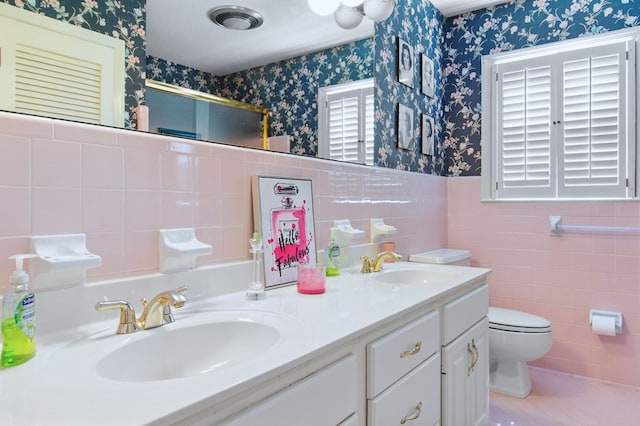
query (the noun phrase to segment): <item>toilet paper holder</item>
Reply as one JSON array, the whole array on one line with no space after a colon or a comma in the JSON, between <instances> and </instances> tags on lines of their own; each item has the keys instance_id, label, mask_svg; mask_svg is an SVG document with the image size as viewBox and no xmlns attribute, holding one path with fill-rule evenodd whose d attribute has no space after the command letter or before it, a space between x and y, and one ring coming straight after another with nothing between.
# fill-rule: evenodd
<instances>
[{"instance_id":1,"label":"toilet paper holder","mask_svg":"<svg viewBox=\"0 0 640 426\"><path fill-rule=\"evenodd\" d=\"M613 317L615 320L615 330L616 334L621 333L622 329L623 322L622 313L620 312L607 311L594 309L590 309L589 319L590 325L592 325L594 316L598 316Z\"/></svg>"}]
</instances>

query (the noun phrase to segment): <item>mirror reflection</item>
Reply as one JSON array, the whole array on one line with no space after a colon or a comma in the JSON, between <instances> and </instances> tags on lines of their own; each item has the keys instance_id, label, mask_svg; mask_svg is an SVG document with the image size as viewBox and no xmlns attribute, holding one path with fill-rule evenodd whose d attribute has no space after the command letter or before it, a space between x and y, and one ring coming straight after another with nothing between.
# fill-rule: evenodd
<instances>
[{"instance_id":1,"label":"mirror reflection","mask_svg":"<svg viewBox=\"0 0 640 426\"><path fill-rule=\"evenodd\" d=\"M205 10L194 12L190 1L188 6L174 1L160 0L135 0L124 2L89 2L74 0L62 2L20 2L14 7L14 1L2 0L0 12L10 8L23 13L25 22L35 15L47 16L53 23L93 32L121 41L125 50L123 67L126 73L123 93L109 89L105 90L115 94L109 105L124 105L120 116L110 121L97 121L78 116L64 118L136 129L138 125L135 107L147 102L148 90L145 83L147 77L164 83L189 88L260 108L269 108L267 133L269 137L284 137L288 139L291 152L306 155L318 155L318 111L317 92L319 88L373 77L373 22L363 23L358 29L347 31L337 27L332 17L318 17L310 12L305 2L297 0L278 0L278 8L271 2L252 0L247 3L264 13L265 29L270 22L279 30L274 32L281 41L269 43L279 47L280 53L269 56L240 60L238 55L229 55L229 60L203 52L203 45L218 45L240 52L269 44L264 42L265 32L252 35L217 27L210 20ZM195 34L198 25L206 25L207 37L200 37L200 45L193 44L192 48L175 49L177 53L194 52L196 57L205 57L233 72L217 76L204 64L179 62L168 52L154 49L154 33L163 32L172 37L173 26L164 26L159 15L189 24L190 30L180 29L182 37L173 36L174 40L184 40L186 33ZM285 27L282 20L304 27L309 34ZM281 40L299 41L300 45L287 48ZM221 30L228 33L225 39L214 38ZM211 8L222 2L208 2L206 7ZM151 107L149 118L151 123L155 114ZM308 19L320 19L322 23L312 23ZM35 111L30 113L53 116L44 112ZM179 19L180 14L187 14L191 18ZM59 41L56 46L66 46L65 41ZM326 25L338 28L329 32ZM1 109L13 109L2 104ZM166 130L170 126L155 126Z\"/></svg>"}]
</instances>

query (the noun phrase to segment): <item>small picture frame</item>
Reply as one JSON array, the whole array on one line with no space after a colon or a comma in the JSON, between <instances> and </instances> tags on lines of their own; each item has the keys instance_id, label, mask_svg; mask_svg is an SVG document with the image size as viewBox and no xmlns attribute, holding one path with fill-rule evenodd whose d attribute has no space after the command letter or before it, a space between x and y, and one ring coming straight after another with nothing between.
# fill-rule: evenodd
<instances>
[{"instance_id":1,"label":"small picture frame","mask_svg":"<svg viewBox=\"0 0 640 426\"><path fill-rule=\"evenodd\" d=\"M421 64L421 92L429 97L434 97L435 93L434 63L427 55L423 54L421 56L422 59Z\"/></svg>"},{"instance_id":2,"label":"small picture frame","mask_svg":"<svg viewBox=\"0 0 640 426\"><path fill-rule=\"evenodd\" d=\"M398 39L398 65L397 74L399 82L409 87L413 88L414 86L415 63L413 47L401 39Z\"/></svg>"},{"instance_id":3,"label":"small picture frame","mask_svg":"<svg viewBox=\"0 0 640 426\"><path fill-rule=\"evenodd\" d=\"M402 104L398 104L398 136L397 134L398 142L398 148L405 150L413 150L415 145L414 124L414 111L413 109Z\"/></svg>"},{"instance_id":4,"label":"small picture frame","mask_svg":"<svg viewBox=\"0 0 640 426\"><path fill-rule=\"evenodd\" d=\"M422 147L421 151L423 155L432 156L434 155L434 146L435 132L434 121L433 117L429 116L425 114L422 114Z\"/></svg>"},{"instance_id":5,"label":"small picture frame","mask_svg":"<svg viewBox=\"0 0 640 426\"><path fill-rule=\"evenodd\" d=\"M311 179L306 179L272 176L252 176L252 188L254 219L254 230L261 233L263 245L265 289L295 283L297 279L298 264L316 264L316 256L312 183Z\"/></svg>"}]
</instances>

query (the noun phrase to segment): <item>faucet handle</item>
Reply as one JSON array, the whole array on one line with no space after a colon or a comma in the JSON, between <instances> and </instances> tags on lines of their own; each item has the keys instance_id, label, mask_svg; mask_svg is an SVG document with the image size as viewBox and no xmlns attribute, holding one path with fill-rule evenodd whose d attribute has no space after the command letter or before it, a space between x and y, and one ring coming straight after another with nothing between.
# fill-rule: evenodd
<instances>
[{"instance_id":1,"label":"faucet handle","mask_svg":"<svg viewBox=\"0 0 640 426\"><path fill-rule=\"evenodd\" d=\"M134 309L131 304L125 301L101 301L96 303L95 309L99 311L103 311L120 309L120 321L116 331L117 334L128 334L137 331L139 328L138 324L136 320L136 315Z\"/></svg>"},{"instance_id":2,"label":"faucet handle","mask_svg":"<svg viewBox=\"0 0 640 426\"><path fill-rule=\"evenodd\" d=\"M361 256L360 260L363 262L362 267L360 272L363 273L371 273L372 271L372 265L371 260L369 257L365 256Z\"/></svg>"},{"instance_id":3,"label":"faucet handle","mask_svg":"<svg viewBox=\"0 0 640 426\"><path fill-rule=\"evenodd\" d=\"M163 324L173 323L175 320L170 304L164 304L162 316L163 320ZM184 294L189 291L189 287L185 286L181 286L173 290L174 293L178 294L183 296L186 302L186 297L184 297Z\"/></svg>"}]
</instances>

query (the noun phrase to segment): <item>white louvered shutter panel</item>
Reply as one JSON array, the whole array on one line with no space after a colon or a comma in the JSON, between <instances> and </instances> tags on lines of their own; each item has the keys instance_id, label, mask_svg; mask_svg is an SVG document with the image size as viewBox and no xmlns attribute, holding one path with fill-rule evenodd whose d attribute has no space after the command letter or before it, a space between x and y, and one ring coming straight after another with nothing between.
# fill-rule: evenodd
<instances>
[{"instance_id":1,"label":"white louvered shutter panel","mask_svg":"<svg viewBox=\"0 0 640 426\"><path fill-rule=\"evenodd\" d=\"M374 100L373 87L371 89L365 92L365 107L364 116L365 114L364 123L364 150L365 164L373 166L374 164L374 139L375 123Z\"/></svg>"},{"instance_id":2,"label":"white louvered shutter panel","mask_svg":"<svg viewBox=\"0 0 640 426\"><path fill-rule=\"evenodd\" d=\"M352 162L358 162L359 156L358 150L359 122L359 110L360 104L359 95L357 92L345 97L343 94L329 95L328 100L329 152L329 158L331 159Z\"/></svg>"},{"instance_id":3,"label":"white louvered shutter panel","mask_svg":"<svg viewBox=\"0 0 640 426\"><path fill-rule=\"evenodd\" d=\"M497 133L498 145L496 162L498 181L497 190L501 198L552 197L555 191L554 165L551 161L553 149L551 142L552 90L551 75L552 71L551 64L538 60L501 64L496 67L498 95L497 102Z\"/></svg>"},{"instance_id":4,"label":"white louvered shutter panel","mask_svg":"<svg viewBox=\"0 0 640 426\"><path fill-rule=\"evenodd\" d=\"M0 9L0 109L24 113L91 123L118 126L124 126L124 41L17 8L9 5Z\"/></svg>"},{"instance_id":5,"label":"white louvered shutter panel","mask_svg":"<svg viewBox=\"0 0 640 426\"><path fill-rule=\"evenodd\" d=\"M570 52L562 56L562 137L559 180L559 197L624 197L627 191L626 150L626 124L624 111L626 107L628 92L632 91L627 85L626 69L627 47L625 42L578 51Z\"/></svg>"}]
</instances>

